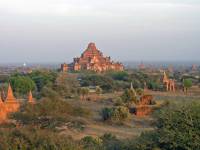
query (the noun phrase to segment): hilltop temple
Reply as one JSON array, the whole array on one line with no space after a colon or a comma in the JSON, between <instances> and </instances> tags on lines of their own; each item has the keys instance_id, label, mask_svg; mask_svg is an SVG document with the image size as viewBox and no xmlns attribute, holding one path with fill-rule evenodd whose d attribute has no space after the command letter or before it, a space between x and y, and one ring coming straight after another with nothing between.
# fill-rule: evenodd
<instances>
[{"instance_id":1,"label":"hilltop temple","mask_svg":"<svg viewBox=\"0 0 200 150\"><path fill-rule=\"evenodd\" d=\"M86 50L82 53L81 57L75 58L71 64L67 64L65 63L61 65L61 69L64 73L65 72L69 70L77 71L82 70L91 70L97 72L102 72L110 70L119 71L123 71L124 69L124 65L123 67L122 63L116 62L111 61L111 58L109 57L104 57L102 52L99 51L96 47L95 43L89 43L89 44Z\"/></svg>"}]
</instances>

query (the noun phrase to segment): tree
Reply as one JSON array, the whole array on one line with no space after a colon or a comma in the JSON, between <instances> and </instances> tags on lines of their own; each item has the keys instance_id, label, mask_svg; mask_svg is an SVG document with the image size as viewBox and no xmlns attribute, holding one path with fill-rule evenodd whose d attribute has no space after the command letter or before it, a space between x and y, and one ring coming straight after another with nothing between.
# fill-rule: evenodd
<instances>
[{"instance_id":1,"label":"tree","mask_svg":"<svg viewBox=\"0 0 200 150\"><path fill-rule=\"evenodd\" d=\"M125 149L136 150L151 150L155 149L168 150L199 150L200 148L200 127L199 123L200 117L200 103L198 102L184 102L186 103L180 102L182 103L175 104L171 104L167 106L161 110L157 112L156 116L155 114L156 120L156 130L144 133L138 139L134 139L130 145Z\"/></svg>"},{"instance_id":2,"label":"tree","mask_svg":"<svg viewBox=\"0 0 200 150\"><path fill-rule=\"evenodd\" d=\"M48 86L53 85L53 84L55 81L57 77L57 73L53 71L39 70L35 71L34 70L31 74L27 75L35 82L38 92L42 92L41 91L44 86Z\"/></svg>"},{"instance_id":3,"label":"tree","mask_svg":"<svg viewBox=\"0 0 200 150\"><path fill-rule=\"evenodd\" d=\"M187 95L188 92L188 89L192 87L192 80L190 79L184 79L183 82L184 91Z\"/></svg>"},{"instance_id":4,"label":"tree","mask_svg":"<svg viewBox=\"0 0 200 150\"><path fill-rule=\"evenodd\" d=\"M136 89L136 91L137 95L142 96L144 94L144 90L140 88Z\"/></svg>"},{"instance_id":5,"label":"tree","mask_svg":"<svg viewBox=\"0 0 200 150\"><path fill-rule=\"evenodd\" d=\"M126 103L137 103L137 95L134 89L126 89L121 97L125 104Z\"/></svg>"},{"instance_id":6,"label":"tree","mask_svg":"<svg viewBox=\"0 0 200 150\"><path fill-rule=\"evenodd\" d=\"M114 80L110 77L108 77L103 75L99 75L93 74L95 75L89 75L80 77L80 83L82 87L91 86L97 86L101 87L104 91L108 92L114 90L115 84L114 85Z\"/></svg>"},{"instance_id":7,"label":"tree","mask_svg":"<svg viewBox=\"0 0 200 150\"><path fill-rule=\"evenodd\" d=\"M75 76L72 75L67 73L60 73L56 79L54 84L53 89L58 92L61 97L67 98L72 96L73 95L77 94L77 90L79 86L79 84Z\"/></svg>"},{"instance_id":8,"label":"tree","mask_svg":"<svg viewBox=\"0 0 200 150\"><path fill-rule=\"evenodd\" d=\"M127 72L123 71L119 72L112 72L108 74L110 76L115 80L127 81L128 80L128 76L129 76Z\"/></svg>"},{"instance_id":9,"label":"tree","mask_svg":"<svg viewBox=\"0 0 200 150\"><path fill-rule=\"evenodd\" d=\"M22 95L29 93L27 92L31 91L35 90L36 86L33 80L31 80L31 78L24 76L14 76L10 78L10 81L14 91L15 92L19 94L24 94Z\"/></svg>"},{"instance_id":10,"label":"tree","mask_svg":"<svg viewBox=\"0 0 200 150\"><path fill-rule=\"evenodd\" d=\"M107 108L103 108L102 111L102 118L105 122L106 121L108 120L113 122L116 123L122 123L122 122L127 120L128 119L130 115L129 110L127 107L121 106L116 106L118 107Z\"/></svg>"}]
</instances>

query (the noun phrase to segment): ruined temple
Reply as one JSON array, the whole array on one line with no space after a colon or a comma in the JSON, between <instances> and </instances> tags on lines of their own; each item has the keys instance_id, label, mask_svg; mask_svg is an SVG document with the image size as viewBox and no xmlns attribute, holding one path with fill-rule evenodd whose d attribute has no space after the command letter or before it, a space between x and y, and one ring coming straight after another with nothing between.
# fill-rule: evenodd
<instances>
[{"instance_id":1,"label":"ruined temple","mask_svg":"<svg viewBox=\"0 0 200 150\"><path fill-rule=\"evenodd\" d=\"M83 70L90 70L98 72L103 72L109 70L120 71L124 70L124 66L121 63L117 62L113 62L110 57L104 57L102 52L97 49L95 43L89 43L89 44L86 50L82 53L81 57L75 58L74 59L72 63L66 66L66 64L62 64L61 66L61 70L63 71L70 70L76 71Z\"/></svg>"},{"instance_id":2,"label":"ruined temple","mask_svg":"<svg viewBox=\"0 0 200 150\"><path fill-rule=\"evenodd\" d=\"M166 89L166 91L171 91L175 92L175 80L171 79L168 78L166 74L166 72L164 72L163 77L163 84L165 85Z\"/></svg>"}]
</instances>

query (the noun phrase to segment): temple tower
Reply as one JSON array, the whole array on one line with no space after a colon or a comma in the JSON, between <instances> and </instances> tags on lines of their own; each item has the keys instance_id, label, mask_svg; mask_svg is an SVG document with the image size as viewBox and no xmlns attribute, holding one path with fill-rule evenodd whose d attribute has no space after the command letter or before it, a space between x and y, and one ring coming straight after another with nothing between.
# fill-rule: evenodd
<instances>
[{"instance_id":1,"label":"temple tower","mask_svg":"<svg viewBox=\"0 0 200 150\"><path fill-rule=\"evenodd\" d=\"M16 100L13 94L13 91L9 82L8 88L6 100L6 102L16 102Z\"/></svg>"},{"instance_id":2,"label":"temple tower","mask_svg":"<svg viewBox=\"0 0 200 150\"><path fill-rule=\"evenodd\" d=\"M13 93L10 83L9 83L8 87L7 96L5 102L7 112L14 112L18 110L20 105L19 103L14 96Z\"/></svg>"},{"instance_id":3,"label":"temple tower","mask_svg":"<svg viewBox=\"0 0 200 150\"><path fill-rule=\"evenodd\" d=\"M163 75L163 82L166 88L166 91L171 91L175 92L175 80L171 79L168 78L166 74L166 72L164 72Z\"/></svg>"},{"instance_id":4,"label":"temple tower","mask_svg":"<svg viewBox=\"0 0 200 150\"><path fill-rule=\"evenodd\" d=\"M29 91L28 98L28 103L33 104L35 103L35 100L33 98L32 93L33 92Z\"/></svg>"}]
</instances>

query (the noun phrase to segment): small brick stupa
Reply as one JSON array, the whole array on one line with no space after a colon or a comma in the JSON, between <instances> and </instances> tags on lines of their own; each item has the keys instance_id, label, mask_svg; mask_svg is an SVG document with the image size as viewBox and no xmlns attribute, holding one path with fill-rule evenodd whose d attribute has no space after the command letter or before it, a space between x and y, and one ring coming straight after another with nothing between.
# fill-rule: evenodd
<instances>
[{"instance_id":1,"label":"small brick stupa","mask_svg":"<svg viewBox=\"0 0 200 150\"><path fill-rule=\"evenodd\" d=\"M7 112L14 112L18 110L20 105L19 103L14 96L13 93L10 83L8 86L7 96L5 102Z\"/></svg>"},{"instance_id":2,"label":"small brick stupa","mask_svg":"<svg viewBox=\"0 0 200 150\"><path fill-rule=\"evenodd\" d=\"M20 105L19 101L17 101L13 94L12 87L11 89L10 83L8 86L7 97L5 98L4 92L3 95L1 91L0 95L1 93L0 100L0 123L5 122L7 119L7 117L9 114L10 113L18 111L18 110L20 106Z\"/></svg>"},{"instance_id":3,"label":"small brick stupa","mask_svg":"<svg viewBox=\"0 0 200 150\"><path fill-rule=\"evenodd\" d=\"M32 94L31 90L28 95L28 103L33 104L35 104L35 101L32 95Z\"/></svg>"}]
</instances>

